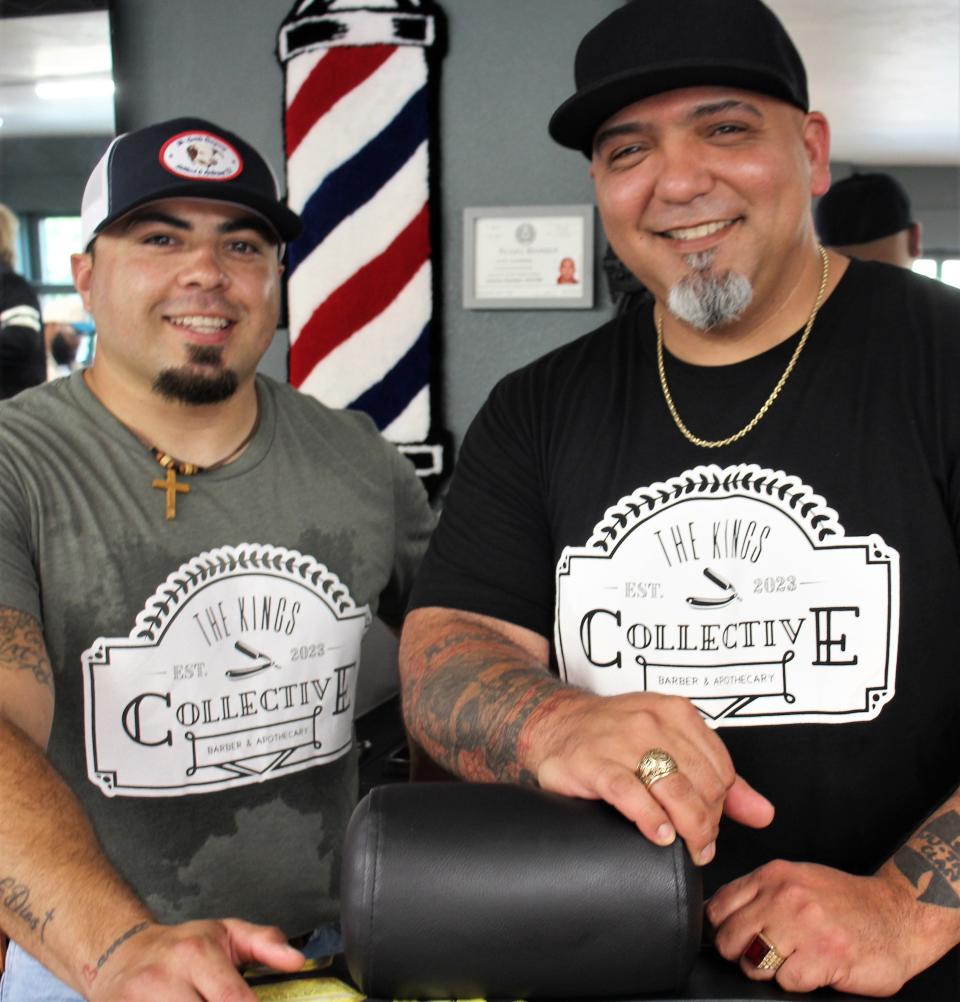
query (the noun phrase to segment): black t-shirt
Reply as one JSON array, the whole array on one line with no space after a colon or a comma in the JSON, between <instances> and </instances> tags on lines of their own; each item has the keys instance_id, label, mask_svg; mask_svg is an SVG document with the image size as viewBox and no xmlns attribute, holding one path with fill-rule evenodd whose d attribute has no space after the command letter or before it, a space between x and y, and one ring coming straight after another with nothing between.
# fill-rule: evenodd
<instances>
[{"instance_id":1,"label":"black t-shirt","mask_svg":"<svg viewBox=\"0 0 960 1002\"><path fill-rule=\"evenodd\" d=\"M0 399L10 397L24 389L44 382L46 378L46 357L38 299L29 283L7 267L0 266Z\"/></svg>"},{"instance_id":2,"label":"black t-shirt","mask_svg":"<svg viewBox=\"0 0 960 1002\"><path fill-rule=\"evenodd\" d=\"M490 615L553 637L552 666L567 680L607 693L643 688L688 696L718 728L740 773L775 802L778 817L763 833L726 824L706 879L709 889L774 857L820 862L852 872L872 872L960 781L960 676L954 641L960 605L957 529L960 518L960 294L889 266L853 262L818 316L810 338L779 397L757 427L739 442L716 450L695 446L681 436L666 408L656 369L655 336L649 304L508 376L495 387L464 441L450 493L415 589L413 607L446 606ZM667 356L666 373L680 415L695 435L718 440L741 429L764 403L796 347L799 333L776 348L734 366L698 367Z\"/></svg>"}]
</instances>

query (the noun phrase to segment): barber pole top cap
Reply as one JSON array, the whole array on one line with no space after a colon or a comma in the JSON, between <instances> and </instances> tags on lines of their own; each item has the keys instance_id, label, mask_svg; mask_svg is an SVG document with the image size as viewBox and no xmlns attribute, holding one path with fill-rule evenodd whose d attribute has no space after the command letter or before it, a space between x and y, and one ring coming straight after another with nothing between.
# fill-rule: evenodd
<instances>
[{"instance_id":1,"label":"barber pole top cap","mask_svg":"<svg viewBox=\"0 0 960 1002\"><path fill-rule=\"evenodd\" d=\"M281 26L278 44L278 54L281 62L317 49L337 46L400 45L425 47L433 44L435 37L435 19L426 12L430 0L301 0Z\"/></svg>"}]
</instances>

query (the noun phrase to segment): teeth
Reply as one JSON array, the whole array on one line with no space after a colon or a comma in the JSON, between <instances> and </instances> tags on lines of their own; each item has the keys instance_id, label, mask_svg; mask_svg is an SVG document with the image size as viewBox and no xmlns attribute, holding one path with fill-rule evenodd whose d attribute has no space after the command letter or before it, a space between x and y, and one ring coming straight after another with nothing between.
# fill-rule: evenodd
<instances>
[{"instance_id":1,"label":"teeth","mask_svg":"<svg viewBox=\"0 0 960 1002\"><path fill-rule=\"evenodd\" d=\"M195 315L196 316L169 317L170 322L178 326L189 328L200 331L216 331L224 328L229 325L230 321L223 317L219 317Z\"/></svg>"},{"instance_id":2,"label":"teeth","mask_svg":"<svg viewBox=\"0 0 960 1002\"><path fill-rule=\"evenodd\" d=\"M727 220L728 221L713 222L691 227L665 231L666 235L674 239L685 240L692 240L702 238L713 234L731 225L733 221Z\"/></svg>"}]
</instances>

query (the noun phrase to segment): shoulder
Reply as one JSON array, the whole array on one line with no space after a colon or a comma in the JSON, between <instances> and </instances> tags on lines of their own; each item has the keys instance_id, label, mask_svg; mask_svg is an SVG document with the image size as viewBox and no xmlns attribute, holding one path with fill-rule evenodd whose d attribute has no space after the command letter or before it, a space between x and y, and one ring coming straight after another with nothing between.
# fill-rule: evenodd
<instances>
[{"instance_id":1,"label":"shoulder","mask_svg":"<svg viewBox=\"0 0 960 1002\"><path fill-rule=\"evenodd\" d=\"M328 462L334 460L356 472L364 471L378 479L388 470L396 466L402 471L413 466L401 457L395 446L384 438L369 415L361 411L333 408L285 383L261 375L257 378L262 389L270 393L275 406L278 434L282 441L310 454L317 462Z\"/></svg>"},{"instance_id":2,"label":"shoulder","mask_svg":"<svg viewBox=\"0 0 960 1002\"><path fill-rule=\"evenodd\" d=\"M29 282L20 275L8 268L0 269L0 313L12 306L27 304L37 308L39 302L36 294Z\"/></svg>"},{"instance_id":3,"label":"shoulder","mask_svg":"<svg viewBox=\"0 0 960 1002\"><path fill-rule=\"evenodd\" d=\"M886 318L890 321L914 318L919 322L929 323L940 318L945 322L956 321L960 315L960 290L939 281L916 274L907 269L883 263L851 260L841 288L847 285L846 296L855 307ZM957 333L955 325L950 334Z\"/></svg>"},{"instance_id":4,"label":"shoulder","mask_svg":"<svg viewBox=\"0 0 960 1002\"><path fill-rule=\"evenodd\" d=\"M632 352L642 348L638 332L648 318L650 309L648 305L636 311L614 318L592 331L540 357L503 377L495 386L490 396L495 398L519 394L562 399L575 388L578 395L603 387L608 380L612 367Z\"/></svg>"},{"instance_id":5,"label":"shoulder","mask_svg":"<svg viewBox=\"0 0 960 1002\"><path fill-rule=\"evenodd\" d=\"M27 427L37 422L47 423L53 416L63 421L64 411L75 409L77 405L70 389L71 380L80 378L80 372L25 389L15 396L0 401L0 432Z\"/></svg>"},{"instance_id":6,"label":"shoulder","mask_svg":"<svg viewBox=\"0 0 960 1002\"><path fill-rule=\"evenodd\" d=\"M333 433L341 433L348 436L371 437L380 437L373 421L366 413L329 407L316 398L300 391L290 385L261 374L258 378L259 385L272 395L279 416L289 421L309 424Z\"/></svg>"}]
</instances>

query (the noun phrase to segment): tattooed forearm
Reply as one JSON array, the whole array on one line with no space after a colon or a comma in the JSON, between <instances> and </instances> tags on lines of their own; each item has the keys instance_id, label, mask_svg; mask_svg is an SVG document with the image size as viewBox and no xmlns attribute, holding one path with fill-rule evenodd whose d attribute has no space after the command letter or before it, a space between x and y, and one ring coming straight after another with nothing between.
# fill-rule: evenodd
<instances>
[{"instance_id":1,"label":"tattooed forearm","mask_svg":"<svg viewBox=\"0 0 960 1002\"><path fill-rule=\"evenodd\" d=\"M54 919L54 910L50 909L41 914L42 910L36 907L32 902L30 888L10 876L0 876L0 905L5 913L14 917L20 922L24 923L33 933L39 933L40 943L44 943L44 936L48 923ZM12 935L14 931L13 927L8 927Z\"/></svg>"},{"instance_id":2,"label":"tattooed forearm","mask_svg":"<svg viewBox=\"0 0 960 1002\"><path fill-rule=\"evenodd\" d=\"M21 671L28 671L32 673L36 681L53 690L53 678L40 627L36 619L28 614L16 609L0 606L0 670Z\"/></svg>"},{"instance_id":3,"label":"tattooed forearm","mask_svg":"<svg viewBox=\"0 0 960 1002\"><path fill-rule=\"evenodd\" d=\"M520 750L525 726L566 689L515 645L491 631L466 629L448 633L440 640L421 649L420 670L416 680L405 689L405 710L408 720L417 720L418 738L427 752L438 762L463 777L475 780L502 780L534 783L535 777L520 765Z\"/></svg>"},{"instance_id":4,"label":"tattooed forearm","mask_svg":"<svg viewBox=\"0 0 960 1002\"><path fill-rule=\"evenodd\" d=\"M960 908L960 814L951 809L926 823L894 856L894 864L916 889L923 891L918 898L919 902L952 909Z\"/></svg>"},{"instance_id":5,"label":"tattooed forearm","mask_svg":"<svg viewBox=\"0 0 960 1002\"><path fill-rule=\"evenodd\" d=\"M132 927L116 939L101 955L94 966L88 964L83 967L83 974L89 985L94 981L103 967L118 948L131 938L146 929L149 924L146 920Z\"/></svg>"}]
</instances>

